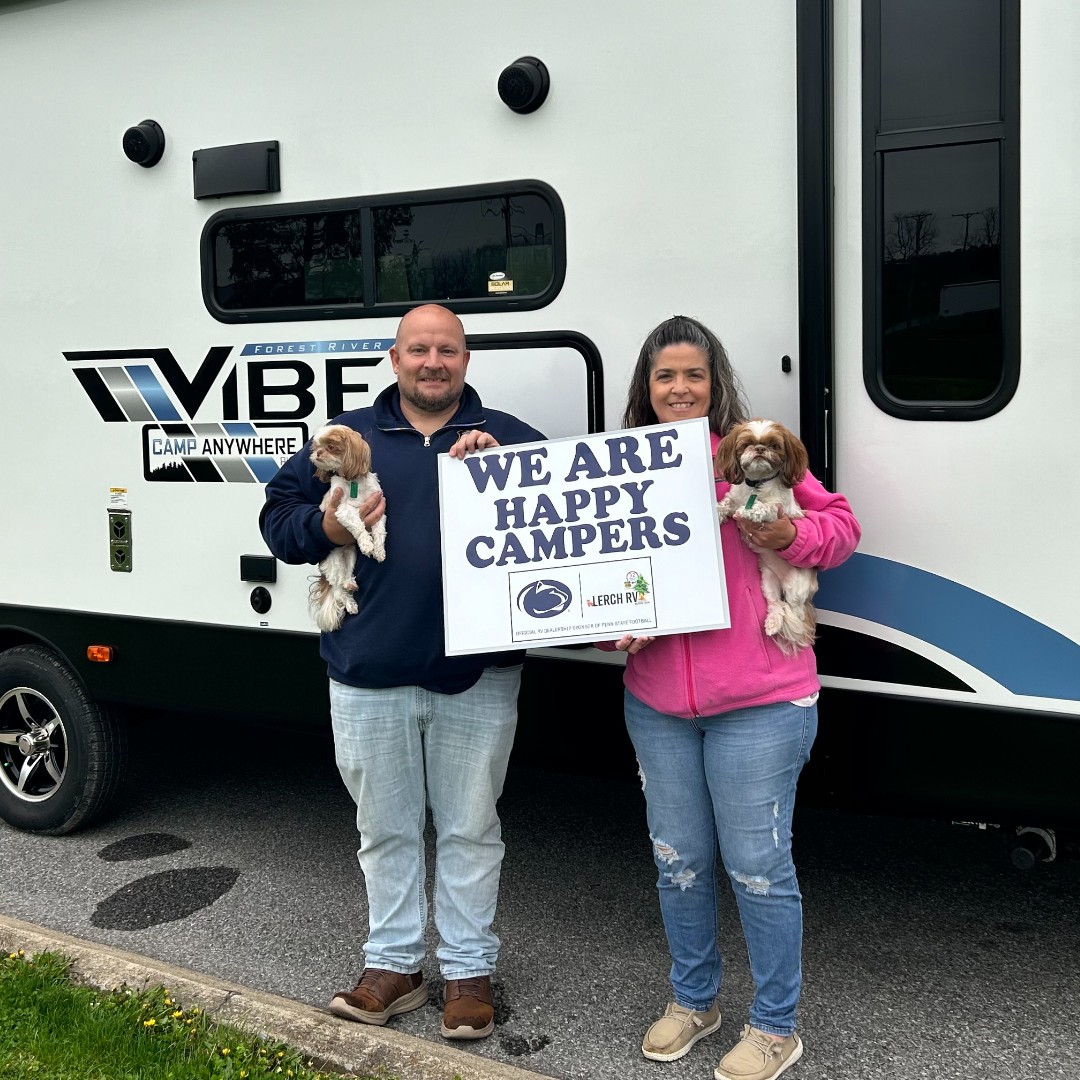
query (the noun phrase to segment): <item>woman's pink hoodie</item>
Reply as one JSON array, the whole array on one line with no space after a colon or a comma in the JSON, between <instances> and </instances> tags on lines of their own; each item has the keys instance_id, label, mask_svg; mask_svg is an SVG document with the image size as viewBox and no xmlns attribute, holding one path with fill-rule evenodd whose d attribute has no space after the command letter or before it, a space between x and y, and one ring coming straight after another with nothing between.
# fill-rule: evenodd
<instances>
[{"instance_id":1,"label":"woman's pink hoodie","mask_svg":"<svg viewBox=\"0 0 1080 1080\"><path fill-rule=\"evenodd\" d=\"M812 648L801 649L793 656L786 656L762 630L767 607L761 589L757 557L746 544L736 524L729 520L720 529L730 612L731 628L657 637L641 651L627 657L624 683L633 695L657 711L684 718L713 715L740 708L804 698L819 690L815 656ZM806 516L794 522L797 533L794 542L777 554L795 566L827 569L841 564L855 551L861 530L845 497L828 492L810 473L793 491ZM716 481L716 496L719 501L731 486L726 481ZM714 432L711 443L714 453L720 441ZM610 651L615 645L606 641L597 646Z\"/></svg>"}]
</instances>

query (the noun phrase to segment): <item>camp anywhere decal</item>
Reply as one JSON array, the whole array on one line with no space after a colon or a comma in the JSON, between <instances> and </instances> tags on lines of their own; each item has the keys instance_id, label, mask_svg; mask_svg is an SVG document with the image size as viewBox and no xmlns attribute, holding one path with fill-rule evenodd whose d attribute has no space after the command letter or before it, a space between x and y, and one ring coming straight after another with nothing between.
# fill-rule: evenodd
<instances>
[{"instance_id":1,"label":"camp anywhere decal","mask_svg":"<svg viewBox=\"0 0 1080 1080\"><path fill-rule=\"evenodd\" d=\"M219 424L182 424L148 425L143 427L143 476L148 481L184 482L218 482L265 483L272 478L281 464L302 448L307 438L307 426L301 423L284 425L256 424L231 422Z\"/></svg>"},{"instance_id":2,"label":"camp anywhere decal","mask_svg":"<svg viewBox=\"0 0 1080 1080\"><path fill-rule=\"evenodd\" d=\"M149 481L265 483L285 460L300 449L307 439L307 422L312 416L331 417L359 404L354 395L368 393L368 384L357 379L357 369L374 368L386 357L392 338L250 343L239 349L239 356L251 359L229 362L233 346L212 346L190 380L169 349L117 350L64 352L74 374L102 420L108 423L142 423L143 475ZM324 400L320 402L313 390L319 380L324 388Z\"/></svg>"}]
</instances>

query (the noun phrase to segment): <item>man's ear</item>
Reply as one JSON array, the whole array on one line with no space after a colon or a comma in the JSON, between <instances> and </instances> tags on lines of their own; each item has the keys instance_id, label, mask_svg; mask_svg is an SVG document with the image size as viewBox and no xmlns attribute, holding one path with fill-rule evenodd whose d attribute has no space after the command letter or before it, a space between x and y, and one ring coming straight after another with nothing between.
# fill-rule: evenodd
<instances>
[{"instance_id":1,"label":"man's ear","mask_svg":"<svg viewBox=\"0 0 1080 1080\"><path fill-rule=\"evenodd\" d=\"M471 355L470 351L466 349L463 353L463 374L467 369Z\"/></svg>"},{"instance_id":2,"label":"man's ear","mask_svg":"<svg viewBox=\"0 0 1080 1080\"><path fill-rule=\"evenodd\" d=\"M389 354L392 364L392 369L394 374L398 374L399 361L396 346L390 346Z\"/></svg>"}]
</instances>

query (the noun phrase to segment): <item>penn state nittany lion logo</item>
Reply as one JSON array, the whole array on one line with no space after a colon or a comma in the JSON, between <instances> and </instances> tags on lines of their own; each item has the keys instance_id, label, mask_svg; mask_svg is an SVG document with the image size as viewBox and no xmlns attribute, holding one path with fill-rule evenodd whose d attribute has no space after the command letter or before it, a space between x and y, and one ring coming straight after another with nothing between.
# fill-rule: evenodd
<instances>
[{"instance_id":1,"label":"penn state nittany lion logo","mask_svg":"<svg viewBox=\"0 0 1080 1080\"><path fill-rule=\"evenodd\" d=\"M572 601L572 593L568 586L556 580L536 580L518 592L517 606L531 616L538 618L551 618L565 611Z\"/></svg>"}]
</instances>

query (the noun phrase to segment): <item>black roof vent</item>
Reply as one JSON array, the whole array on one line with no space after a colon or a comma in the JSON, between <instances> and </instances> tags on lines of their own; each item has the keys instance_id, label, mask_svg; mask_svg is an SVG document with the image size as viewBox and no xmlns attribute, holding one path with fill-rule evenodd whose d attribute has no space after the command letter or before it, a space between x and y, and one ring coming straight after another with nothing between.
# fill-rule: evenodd
<instances>
[{"instance_id":1,"label":"black roof vent","mask_svg":"<svg viewBox=\"0 0 1080 1080\"><path fill-rule=\"evenodd\" d=\"M534 57L527 56L520 58L502 71L498 81L498 91L500 98L512 111L523 114L533 112L541 106L547 97L550 83L548 71L543 62Z\"/></svg>"},{"instance_id":2,"label":"black roof vent","mask_svg":"<svg viewBox=\"0 0 1080 1080\"><path fill-rule=\"evenodd\" d=\"M146 168L154 167L161 159L165 148L165 135L160 125L152 119L146 119L136 126L130 127L123 135L123 149L126 156L132 161Z\"/></svg>"}]
</instances>

